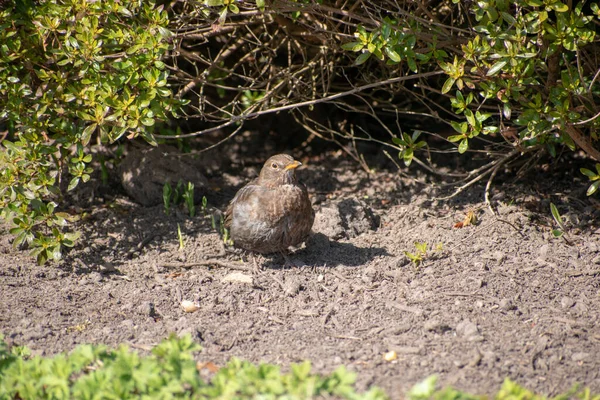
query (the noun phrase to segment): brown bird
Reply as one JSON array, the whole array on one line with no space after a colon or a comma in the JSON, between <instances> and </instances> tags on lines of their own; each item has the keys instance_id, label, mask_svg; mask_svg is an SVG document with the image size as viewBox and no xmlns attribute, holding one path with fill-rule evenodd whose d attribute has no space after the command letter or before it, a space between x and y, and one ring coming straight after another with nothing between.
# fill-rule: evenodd
<instances>
[{"instance_id":1,"label":"brown bird","mask_svg":"<svg viewBox=\"0 0 600 400\"><path fill-rule=\"evenodd\" d=\"M279 252L283 253L288 247L298 245L307 239L314 221L315 213L311 205L305 185L297 181L295 169L303 164L286 154L279 154L271 157L267 160L261 170L260 175L238 191L226 210L224 224L230 231L230 235L236 247L265 254Z\"/></svg>"}]
</instances>

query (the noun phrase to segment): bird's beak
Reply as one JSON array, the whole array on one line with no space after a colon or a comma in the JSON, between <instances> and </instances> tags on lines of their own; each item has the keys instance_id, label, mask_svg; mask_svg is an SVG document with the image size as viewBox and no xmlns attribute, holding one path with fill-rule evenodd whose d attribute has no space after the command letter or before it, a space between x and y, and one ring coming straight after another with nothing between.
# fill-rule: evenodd
<instances>
[{"instance_id":1,"label":"bird's beak","mask_svg":"<svg viewBox=\"0 0 600 400\"><path fill-rule=\"evenodd\" d=\"M302 165L302 163L298 161L294 160L291 164L289 164L283 168L286 170L296 169L298 167Z\"/></svg>"}]
</instances>

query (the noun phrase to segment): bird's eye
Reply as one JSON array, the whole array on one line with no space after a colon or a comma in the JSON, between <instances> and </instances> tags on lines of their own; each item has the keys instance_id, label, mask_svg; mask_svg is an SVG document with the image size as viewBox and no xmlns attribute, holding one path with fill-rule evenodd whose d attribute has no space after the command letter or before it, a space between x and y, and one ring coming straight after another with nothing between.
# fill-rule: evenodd
<instances>
[{"instance_id":1,"label":"bird's eye","mask_svg":"<svg viewBox=\"0 0 600 400\"><path fill-rule=\"evenodd\" d=\"M278 164L274 163L271 164L273 165L271 165L273 169L277 169L279 168Z\"/></svg>"}]
</instances>

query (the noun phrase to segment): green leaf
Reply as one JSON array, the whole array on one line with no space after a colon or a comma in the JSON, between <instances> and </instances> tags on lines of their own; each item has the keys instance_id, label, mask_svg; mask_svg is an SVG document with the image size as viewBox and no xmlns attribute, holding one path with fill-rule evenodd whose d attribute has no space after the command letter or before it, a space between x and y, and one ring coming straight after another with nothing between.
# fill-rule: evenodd
<instances>
[{"instance_id":1,"label":"green leaf","mask_svg":"<svg viewBox=\"0 0 600 400\"><path fill-rule=\"evenodd\" d=\"M465 138L465 136L463 135L452 135L448 137L447 140L453 143L457 142Z\"/></svg>"},{"instance_id":2,"label":"green leaf","mask_svg":"<svg viewBox=\"0 0 600 400\"><path fill-rule=\"evenodd\" d=\"M503 108L502 112L504 117L509 120L511 119L511 114L512 112L510 103L507 102L503 104Z\"/></svg>"},{"instance_id":3,"label":"green leaf","mask_svg":"<svg viewBox=\"0 0 600 400\"><path fill-rule=\"evenodd\" d=\"M400 62L401 60L401 58L399 54L391 48L387 46L385 48L384 46L384 51L389 58L393 61L396 62Z\"/></svg>"},{"instance_id":4,"label":"green leaf","mask_svg":"<svg viewBox=\"0 0 600 400\"><path fill-rule=\"evenodd\" d=\"M238 6L234 3L230 3L228 7L229 7L229 11L230 11L234 14L239 14L240 11Z\"/></svg>"},{"instance_id":5,"label":"green leaf","mask_svg":"<svg viewBox=\"0 0 600 400\"><path fill-rule=\"evenodd\" d=\"M502 12L500 13L502 16L503 20L507 22L511 25L516 23L516 19L511 15L506 12Z\"/></svg>"},{"instance_id":6,"label":"green leaf","mask_svg":"<svg viewBox=\"0 0 600 400\"><path fill-rule=\"evenodd\" d=\"M264 12L265 8L265 0L256 0L256 4L258 8L261 12Z\"/></svg>"},{"instance_id":7,"label":"green leaf","mask_svg":"<svg viewBox=\"0 0 600 400\"><path fill-rule=\"evenodd\" d=\"M142 118L141 121L143 125L148 126L153 126L155 122L156 121L152 118Z\"/></svg>"},{"instance_id":8,"label":"green leaf","mask_svg":"<svg viewBox=\"0 0 600 400\"><path fill-rule=\"evenodd\" d=\"M560 227L564 229L563 227L563 223L562 218L556 206L552 202L550 203L551 213L552 215L555 220Z\"/></svg>"},{"instance_id":9,"label":"green leaf","mask_svg":"<svg viewBox=\"0 0 600 400\"><path fill-rule=\"evenodd\" d=\"M407 146L407 143L401 138L397 137L393 137L392 140L392 142L398 145L405 146Z\"/></svg>"},{"instance_id":10,"label":"green leaf","mask_svg":"<svg viewBox=\"0 0 600 400\"><path fill-rule=\"evenodd\" d=\"M355 67L364 63L370 58L371 54L372 53L366 52L364 52L357 57L354 63Z\"/></svg>"},{"instance_id":11,"label":"green leaf","mask_svg":"<svg viewBox=\"0 0 600 400\"><path fill-rule=\"evenodd\" d=\"M221 25L223 25L225 22L227 14L228 8L226 7L224 7L221 11L219 15L218 22Z\"/></svg>"},{"instance_id":12,"label":"green leaf","mask_svg":"<svg viewBox=\"0 0 600 400\"><path fill-rule=\"evenodd\" d=\"M450 77L445 81L445 82L442 88L442 93L444 94L449 92L454 84L456 80L454 78Z\"/></svg>"},{"instance_id":13,"label":"green leaf","mask_svg":"<svg viewBox=\"0 0 600 400\"><path fill-rule=\"evenodd\" d=\"M78 184L80 179L79 177L75 177L73 178L72 178L68 186L67 190L70 191L74 189Z\"/></svg>"},{"instance_id":14,"label":"green leaf","mask_svg":"<svg viewBox=\"0 0 600 400\"><path fill-rule=\"evenodd\" d=\"M553 229L552 232L553 236L557 238L562 236L563 234L563 232L562 231L557 229Z\"/></svg>"},{"instance_id":15,"label":"green leaf","mask_svg":"<svg viewBox=\"0 0 600 400\"><path fill-rule=\"evenodd\" d=\"M364 45L362 42L350 42L342 45L341 47L345 50L357 52L363 49Z\"/></svg>"},{"instance_id":16,"label":"green leaf","mask_svg":"<svg viewBox=\"0 0 600 400\"><path fill-rule=\"evenodd\" d=\"M468 149L468 140L469 139L465 138L460 143L458 147L458 152L461 154L465 153Z\"/></svg>"},{"instance_id":17,"label":"green leaf","mask_svg":"<svg viewBox=\"0 0 600 400\"><path fill-rule=\"evenodd\" d=\"M495 75L502 70L507 63L507 61L506 60L502 60L497 62L488 70L487 75L488 76L493 76Z\"/></svg>"},{"instance_id":18,"label":"green leaf","mask_svg":"<svg viewBox=\"0 0 600 400\"><path fill-rule=\"evenodd\" d=\"M466 134L468 130L468 126L467 122L462 122L460 123L455 121L451 121L451 125L455 131L460 133L462 134Z\"/></svg>"},{"instance_id":19,"label":"green leaf","mask_svg":"<svg viewBox=\"0 0 600 400\"><path fill-rule=\"evenodd\" d=\"M410 399L428 399L432 397L435 391L437 380L437 376L433 375L414 385L410 390L407 397Z\"/></svg>"},{"instance_id":20,"label":"green leaf","mask_svg":"<svg viewBox=\"0 0 600 400\"><path fill-rule=\"evenodd\" d=\"M85 146L89 144L91 137L98 125L95 123L88 126L83 130L81 139L81 143Z\"/></svg>"},{"instance_id":21,"label":"green leaf","mask_svg":"<svg viewBox=\"0 0 600 400\"><path fill-rule=\"evenodd\" d=\"M560 1L557 2L549 6L551 8L557 12L565 12L569 11L569 9L568 5L565 4Z\"/></svg>"},{"instance_id":22,"label":"green leaf","mask_svg":"<svg viewBox=\"0 0 600 400\"><path fill-rule=\"evenodd\" d=\"M588 197L592 195L597 191L600 186L600 180L598 181L596 181L590 185L586 193Z\"/></svg>"},{"instance_id":23,"label":"green leaf","mask_svg":"<svg viewBox=\"0 0 600 400\"><path fill-rule=\"evenodd\" d=\"M590 178L596 177L597 175L596 173L588 169L584 168L580 168L580 172L584 175Z\"/></svg>"},{"instance_id":24,"label":"green leaf","mask_svg":"<svg viewBox=\"0 0 600 400\"><path fill-rule=\"evenodd\" d=\"M409 167L413 159L414 154L412 148L408 148L403 151L403 159L405 166Z\"/></svg>"},{"instance_id":25,"label":"green leaf","mask_svg":"<svg viewBox=\"0 0 600 400\"><path fill-rule=\"evenodd\" d=\"M224 1L222 0L206 0L205 3L208 6L220 6L224 5Z\"/></svg>"}]
</instances>

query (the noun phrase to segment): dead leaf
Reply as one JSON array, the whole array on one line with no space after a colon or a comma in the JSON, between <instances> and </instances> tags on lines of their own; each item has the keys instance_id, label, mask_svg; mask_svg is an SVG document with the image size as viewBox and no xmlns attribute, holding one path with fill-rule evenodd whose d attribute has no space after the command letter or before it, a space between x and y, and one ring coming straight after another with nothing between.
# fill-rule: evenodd
<instances>
[{"instance_id":1,"label":"dead leaf","mask_svg":"<svg viewBox=\"0 0 600 400\"><path fill-rule=\"evenodd\" d=\"M207 362L200 362L200 361L196 363L196 368L199 372L204 369L205 369L212 373L215 373L219 371L220 367L215 364L214 363L209 361Z\"/></svg>"},{"instance_id":2,"label":"dead leaf","mask_svg":"<svg viewBox=\"0 0 600 400\"><path fill-rule=\"evenodd\" d=\"M472 225L476 225L478 221L474 211L470 210L471 211L468 211L466 216L462 222L458 222L454 224L454 228L462 228L466 226Z\"/></svg>"}]
</instances>

